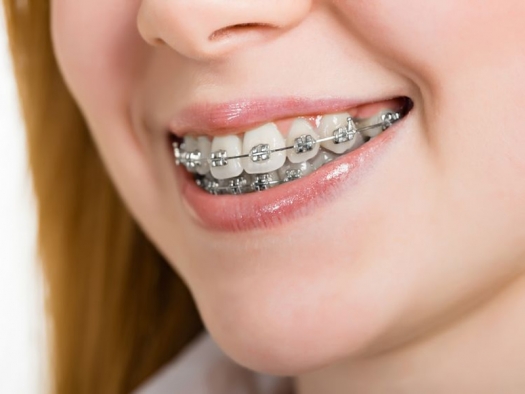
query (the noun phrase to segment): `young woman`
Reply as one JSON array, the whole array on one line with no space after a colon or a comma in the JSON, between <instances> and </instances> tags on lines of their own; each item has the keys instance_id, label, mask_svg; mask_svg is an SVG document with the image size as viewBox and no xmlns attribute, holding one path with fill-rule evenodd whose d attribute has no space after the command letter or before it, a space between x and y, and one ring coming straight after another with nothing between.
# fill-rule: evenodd
<instances>
[{"instance_id":1,"label":"young woman","mask_svg":"<svg viewBox=\"0 0 525 394\"><path fill-rule=\"evenodd\" d=\"M444 0L431 3L413 0L186 0L28 0L4 0L28 133L28 144L39 208L41 254L49 290L55 393L116 393L132 391L179 353L205 326L211 340L236 364L259 374L289 377L293 394L386 393L525 393L525 315L522 308L525 301L525 134L520 112L525 106L525 3L521 0L475 3L467 0ZM164 392L197 392L197 388L173 385Z\"/></svg>"}]
</instances>

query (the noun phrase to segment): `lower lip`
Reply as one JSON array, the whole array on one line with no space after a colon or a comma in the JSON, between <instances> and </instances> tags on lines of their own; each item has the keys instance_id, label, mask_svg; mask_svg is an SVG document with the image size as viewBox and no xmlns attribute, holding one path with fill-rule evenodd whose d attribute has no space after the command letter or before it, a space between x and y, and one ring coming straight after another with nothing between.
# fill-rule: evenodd
<instances>
[{"instance_id":1,"label":"lower lip","mask_svg":"<svg viewBox=\"0 0 525 394\"><path fill-rule=\"evenodd\" d=\"M355 187L381 158L392 144L403 121L402 120L355 150L323 166L319 169L306 177L260 192L254 192L241 195L211 195L196 185L191 174L181 167L177 167L177 173L183 197L190 210L194 212L194 218L198 225L208 229L229 232L236 232L270 228L306 215L314 209L335 199L348 187Z\"/></svg>"}]
</instances>

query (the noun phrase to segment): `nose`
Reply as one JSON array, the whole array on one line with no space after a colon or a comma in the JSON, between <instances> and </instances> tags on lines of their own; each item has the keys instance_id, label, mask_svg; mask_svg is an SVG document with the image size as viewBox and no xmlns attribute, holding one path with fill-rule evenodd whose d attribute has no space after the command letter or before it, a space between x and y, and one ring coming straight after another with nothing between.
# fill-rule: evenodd
<instances>
[{"instance_id":1,"label":"nose","mask_svg":"<svg viewBox=\"0 0 525 394\"><path fill-rule=\"evenodd\" d=\"M311 8L313 0L143 0L138 13L137 22L139 31L145 41L152 45L166 45L186 57L197 59L213 58L224 55L240 47L254 44L259 41L263 41L276 36L298 25L306 16Z\"/></svg>"}]
</instances>

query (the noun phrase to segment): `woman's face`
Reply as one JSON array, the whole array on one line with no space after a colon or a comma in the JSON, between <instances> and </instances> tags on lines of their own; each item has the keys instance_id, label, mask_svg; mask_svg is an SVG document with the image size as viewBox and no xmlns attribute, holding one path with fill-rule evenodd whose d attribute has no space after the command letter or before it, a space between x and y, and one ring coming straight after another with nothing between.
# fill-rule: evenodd
<instances>
[{"instance_id":1,"label":"woman's face","mask_svg":"<svg viewBox=\"0 0 525 394\"><path fill-rule=\"evenodd\" d=\"M190 287L206 325L215 340L235 361L259 371L290 375L392 349L457 318L523 271L525 260L525 133L521 111L525 106L524 2L520 0L491 1L447 0L428 2L413 0L234 0L54 0L52 6L52 33L58 61L67 82L85 116L107 168L128 207L154 243ZM301 179L265 191L235 195L212 195L197 187L185 169L175 165L170 139L171 134L215 137L244 135L258 126L274 121L286 139L293 120L302 116L312 124L331 113L371 114L393 105L387 98L410 97L414 107L402 121L359 148Z\"/></svg>"}]
</instances>

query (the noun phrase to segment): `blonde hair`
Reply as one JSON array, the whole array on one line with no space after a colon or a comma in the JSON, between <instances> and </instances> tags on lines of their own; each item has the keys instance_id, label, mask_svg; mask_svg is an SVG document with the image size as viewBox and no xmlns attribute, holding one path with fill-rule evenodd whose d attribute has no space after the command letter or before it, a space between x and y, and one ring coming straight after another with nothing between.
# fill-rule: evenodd
<instances>
[{"instance_id":1,"label":"blonde hair","mask_svg":"<svg viewBox=\"0 0 525 394\"><path fill-rule=\"evenodd\" d=\"M46 307L50 320L52 391L56 393L128 393L172 357L203 328L187 287L143 234L124 206L111 183L93 144L84 120L62 79L53 54L49 27L50 7L49 0L4 0L10 44L27 133L27 147L38 211L38 252L46 282Z\"/></svg>"}]
</instances>

